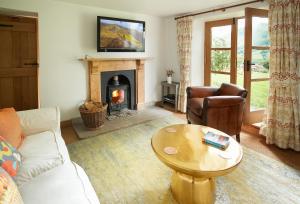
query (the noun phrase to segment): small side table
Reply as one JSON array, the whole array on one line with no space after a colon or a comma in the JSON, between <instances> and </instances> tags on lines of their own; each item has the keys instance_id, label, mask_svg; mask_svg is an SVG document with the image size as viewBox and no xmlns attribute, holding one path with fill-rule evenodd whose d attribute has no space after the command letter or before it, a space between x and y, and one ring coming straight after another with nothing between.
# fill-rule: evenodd
<instances>
[{"instance_id":1,"label":"small side table","mask_svg":"<svg viewBox=\"0 0 300 204\"><path fill-rule=\"evenodd\" d=\"M166 102L174 105L174 110L176 113L177 109L178 100L179 88L179 82L173 82L170 84L165 81L163 81L162 83L161 81L162 89L162 104L164 104Z\"/></svg>"}]
</instances>

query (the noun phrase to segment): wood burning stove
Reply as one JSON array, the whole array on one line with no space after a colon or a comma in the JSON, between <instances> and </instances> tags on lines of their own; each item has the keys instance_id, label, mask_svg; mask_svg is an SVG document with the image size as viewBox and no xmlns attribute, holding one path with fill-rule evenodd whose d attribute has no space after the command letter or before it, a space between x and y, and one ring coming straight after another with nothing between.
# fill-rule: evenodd
<instances>
[{"instance_id":1,"label":"wood burning stove","mask_svg":"<svg viewBox=\"0 0 300 204\"><path fill-rule=\"evenodd\" d=\"M119 111L125 108L128 108L129 96L130 96L129 91L129 85L127 84L120 84L118 75L117 75L115 76L114 76L112 81L110 85L109 83L107 86L108 92L108 99L107 97L108 105L108 112L109 116L113 111Z\"/></svg>"},{"instance_id":2,"label":"wood burning stove","mask_svg":"<svg viewBox=\"0 0 300 204\"><path fill-rule=\"evenodd\" d=\"M115 111L119 111L126 108L131 109L136 109L135 76L135 70L125 70L123 71L119 71L101 72L101 90L102 94L101 95L102 101L108 104L107 111L109 115Z\"/></svg>"}]
</instances>

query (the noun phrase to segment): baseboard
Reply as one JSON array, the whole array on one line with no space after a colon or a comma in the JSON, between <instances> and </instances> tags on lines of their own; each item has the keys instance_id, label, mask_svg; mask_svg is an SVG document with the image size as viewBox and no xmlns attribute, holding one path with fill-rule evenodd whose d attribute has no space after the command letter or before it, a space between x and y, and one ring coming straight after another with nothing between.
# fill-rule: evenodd
<instances>
[{"instance_id":1,"label":"baseboard","mask_svg":"<svg viewBox=\"0 0 300 204\"><path fill-rule=\"evenodd\" d=\"M68 120L64 121L61 121L61 128L71 127L72 125L72 120Z\"/></svg>"},{"instance_id":2,"label":"baseboard","mask_svg":"<svg viewBox=\"0 0 300 204\"><path fill-rule=\"evenodd\" d=\"M259 128L253 125L244 125L246 124L242 125L242 131L252 134L257 135L257 136L260 135L259 132Z\"/></svg>"},{"instance_id":3,"label":"baseboard","mask_svg":"<svg viewBox=\"0 0 300 204\"><path fill-rule=\"evenodd\" d=\"M150 107L151 107L155 106L156 102L154 101L150 102L148 102L143 104L145 108Z\"/></svg>"}]
</instances>

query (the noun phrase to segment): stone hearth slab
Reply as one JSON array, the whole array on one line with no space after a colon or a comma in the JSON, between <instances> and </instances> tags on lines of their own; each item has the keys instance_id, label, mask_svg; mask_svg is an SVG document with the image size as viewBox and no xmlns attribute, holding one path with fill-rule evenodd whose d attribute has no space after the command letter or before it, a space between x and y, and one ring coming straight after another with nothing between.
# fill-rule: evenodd
<instances>
[{"instance_id":1,"label":"stone hearth slab","mask_svg":"<svg viewBox=\"0 0 300 204\"><path fill-rule=\"evenodd\" d=\"M91 131L91 130L86 129L81 118L76 118L72 120L72 124L75 131L77 135L80 139L83 139L95 136L109 132L128 127L136 125L142 123L150 121L156 119L168 116L170 116L172 113L168 111L161 108L155 107L150 107L143 110L139 111L135 114L134 115L122 118L117 118L111 121L107 120L106 119L104 125L100 128L96 130Z\"/></svg>"}]
</instances>

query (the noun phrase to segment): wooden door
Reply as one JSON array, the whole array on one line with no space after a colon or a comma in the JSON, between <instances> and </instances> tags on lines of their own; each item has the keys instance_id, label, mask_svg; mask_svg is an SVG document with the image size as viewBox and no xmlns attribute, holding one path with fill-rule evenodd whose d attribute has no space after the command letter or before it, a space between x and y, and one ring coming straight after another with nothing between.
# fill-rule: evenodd
<instances>
[{"instance_id":1,"label":"wooden door","mask_svg":"<svg viewBox=\"0 0 300 204\"><path fill-rule=\"evenodd\" d=\"M14 107L17 111L38 108L39 104L38 95L38 53L37 19L35 18L0 16L0 108Z\"/></svg>"},{"instance_id":2,"label":"wooden door","mask_svg":"<svg viewBox=\"0 0 300 204\"><path fill-rule=\"evenodd\" d=\"M219 87L223 82L228 83L237 83L237 63L236 59L237 57L237 26L235 17L230 19L228 19L206 22L205 25L205 54L204 85L209 86L214 86Z\"/></svg>"},{"instance_id":3,"label":"wooden door","mask_svg":"<svg viewBox=\"0 0 300 204\"><path fill-rule=\"evenodd\" d=\"M253 8L245 8L245 37L244 68L244 86L248 91L248 95L246 100L245 115L245 122L248 124L252 124L262 122L263 114L267 105L268 95L269 91L269 66L270 44L268 28L268 10L259 9Z\"/></svg>"}]
</instances>

